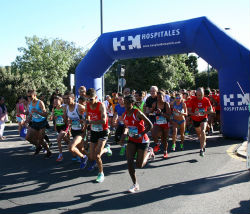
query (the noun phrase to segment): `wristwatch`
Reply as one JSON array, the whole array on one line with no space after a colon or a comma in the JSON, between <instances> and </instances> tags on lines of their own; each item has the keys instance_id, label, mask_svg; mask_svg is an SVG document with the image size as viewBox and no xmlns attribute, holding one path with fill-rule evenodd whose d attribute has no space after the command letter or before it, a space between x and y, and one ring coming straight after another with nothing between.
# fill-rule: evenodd
<instances>
[{"instance_id":1,"label":"wristwatch","mask_svg":"<svg viewBox=\"0 0 250 214\"><path fill-rule=\"evenodd\" d=\"M137 135L140 137L142 137L142 135L140 134Z\"/></svg>"}]
</instances>

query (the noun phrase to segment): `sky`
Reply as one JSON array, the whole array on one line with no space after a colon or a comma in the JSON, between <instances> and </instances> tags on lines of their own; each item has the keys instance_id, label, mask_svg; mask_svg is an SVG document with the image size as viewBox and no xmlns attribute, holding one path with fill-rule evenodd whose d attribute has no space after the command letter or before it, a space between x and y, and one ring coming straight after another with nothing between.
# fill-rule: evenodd
<instances>
[{"instance_id":1,"label":"sky","mask_svg":"<svg viewBox=\"0 0 250 214\"><path fill-rule=\"evenodd\" d=\"M26 47L25 41L25 37L31 37L35 35L41 38L53 39L57 38L72 42L85 49L91 48L95 40L100 34L100 0L0 0L0 5L1 9L0 16L0 66L10 65L15 60L16 56L21 54L17 49L21 47ZM102 0L103 4L103 32L109 32L147 26L178 21L205 16L221 29L231 28L225 32L250 50L250 0L150 0ZM199 70L204 70L207 64L199 58Z\"/></svg>"}]
</instances>

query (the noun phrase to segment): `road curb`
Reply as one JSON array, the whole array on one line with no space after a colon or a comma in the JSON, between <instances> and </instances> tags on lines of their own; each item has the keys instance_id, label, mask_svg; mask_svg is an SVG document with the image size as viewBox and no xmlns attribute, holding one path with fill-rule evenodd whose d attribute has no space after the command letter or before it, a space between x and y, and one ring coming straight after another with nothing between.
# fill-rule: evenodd
<instances>
[{"instance_id":1,"label":"road curb","mask_svg":"<svg viewBox=\"0 0 250 214\"><path fill-rule=\"evenodd\" d=\"M236 153L237 155L242 157L245 158L247 157L247 147L248 141L244 141L236 150Z\"/></svg>"}]
</instances>

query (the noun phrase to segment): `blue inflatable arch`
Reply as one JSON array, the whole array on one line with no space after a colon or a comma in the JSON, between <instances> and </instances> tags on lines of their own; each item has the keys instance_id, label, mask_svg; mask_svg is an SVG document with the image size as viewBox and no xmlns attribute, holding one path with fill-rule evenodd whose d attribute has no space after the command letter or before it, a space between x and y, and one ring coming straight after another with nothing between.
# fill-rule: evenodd
<instances>
[{"instance_id":1,"label":"blue inflatable arch","mask_svg":"<svg viewBox=\"0 0 250 214\"><path fill-rule=\"evenodd\" d=\"M250 51L231 38L205 17L201 17L188 20L164 24L145 27L102 34L80 63L76 69L76 90L83 84L87 88L94 87L97 91L99 99L102 95L102 83L101 78L109 68L116 60L134 58L158 56L194 52L203 58L219 72L219 84L221 104L221 119L223 135L227 137L240 138L246 138L247 136L249 111L248 110L250 86ZM244 90L244 95L239 86Z\"/></svg>"}]
</instances>

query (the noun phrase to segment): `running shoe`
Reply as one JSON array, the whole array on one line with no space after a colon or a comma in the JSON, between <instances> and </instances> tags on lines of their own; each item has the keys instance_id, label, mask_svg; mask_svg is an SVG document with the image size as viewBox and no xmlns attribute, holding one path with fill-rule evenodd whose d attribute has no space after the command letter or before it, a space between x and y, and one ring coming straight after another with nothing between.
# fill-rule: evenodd
<instances>
[{"instance_id":1,"label":"running shoe","mask_svg":"<svg viewBox=\"0 0 250 214\"><path fill-rule=\"evenodd\" d=\"M180 145L180 148L183 152L184 150L184 144L182 142Z\"/></svg>"},{"instance_id":2,"label":"running shoe","mask_svg":"<svg viewBox=\"0 0 250 214\"><path fill-rule=\"evenodd\" d=\"M163 157L165 159L169 158L168 157L168 155L167 151L165 151Z\"/></svg>"},{"instance_id":3,"label":"running shoe","mask_svg":"<svg viewBox=\"0 0 250 214\"><path fill-rule=\"evenodd\" d=\"M63 159L63 155L61 154L59 154L57 159L56 160L57 162L61 162Z\"/></svg>"},{"instance_id":4,"label":"running shoe","mask_svg":"<svg viewBox=\"0 0 250 214\"><path fill-rule=\"evenodd\" d=\"M190 134L189 133L188 131L185 131L185 134L186 136Z\"/></svg>"},{"instance_id":5,"label":"running shoe","mask_svg":"<svg viewBox=\"0 0 250 214\"><path fill-rule=\"evenodd\" d=\"M96 161L92 161L89 166L88 169L88 171L93 171L97 165Z\"/></svg>"},{"instance_id":6,"label":"running shoe","mask_svg":"<svg viewBox=\"0 0 250 214\"><path fill-rule=\"evenodd\" d=\"M85 157L81 158L80 169L84 169L85 168L87 164L88 158L86 155Z\"/></svg>"},{"instance_id":7,"label":"running shoe","mask_svg":"<svg viewBox=\"0 0 250 214\"><path fill-rule=\"evenodd\" d=\"M98 175L96 181L96 182L100 183L104 181L104 174L102 173L98 173Z\"/></svg>"},{"instance_id":8,"label":"running shoe","mask_svg":"<svg viewBox=\"0 0 250 214\"><path fill-rule=\"evenodd\" d=\"M120 152L120 156L124 156L125 154L126 147L124 145L122 148L121 146Z\"/></svg>"},{"instance_id":9,"label":"running shoe","mask_svg":"<svg viewBox=\"0 0 250 214\"><path fill-rule=\"evenodd\" d=\"M204 151L202 150L200 150L200 156L203 157L204 157Z\"/></svg>"},{"instance_id":10,"label":"running shoe","mask_svg":"<svg viewBox=\"0 0 250 214\"><path fill-rule=\"evenodd\" d=\"M42 149L42 147L40 146L38 147L36 147L34 155L35 155L39 154Z\"/></svg>"},{"instance_id":11,"label":"running shoe","mask_svg":"<svg viewBox=\"0 0 250 214\"><path fill-rule=\"evenodd\" d=\"M176 145L174 144L172 144L171 151L175 151L176 147Z\"/></svg>"},{"instance_id":12,"label":"running shoe","mask_svg":"<svg viewBox=\"0 0 250 214\"><path fill-rule=\"evenodd\" d=\"M160 150L160 144L156 144L153 149L154 152L159 152Z\"/></svg>"},{"instance_id":13,"label":"running shoe","mask_svg":"<svg viewBox=\"0 0 250 214\"><path fill-rule=\"evenodd\" d=\"M107 148L107 156L112 156L112 150L110 149L110 145L108 144L106 144L105 148Z\"/></svg>"},{"instance_id":14,"label":"running shoe","mask_svg":"<svg viewBox=\"0 0 250 214\"><path fill-rule=\"evenodd\" d=\"M139 184L133 184L133 185L128 191L131 193L136 193L134 192L139 191Z\"/></svg>"}]
</instances>

